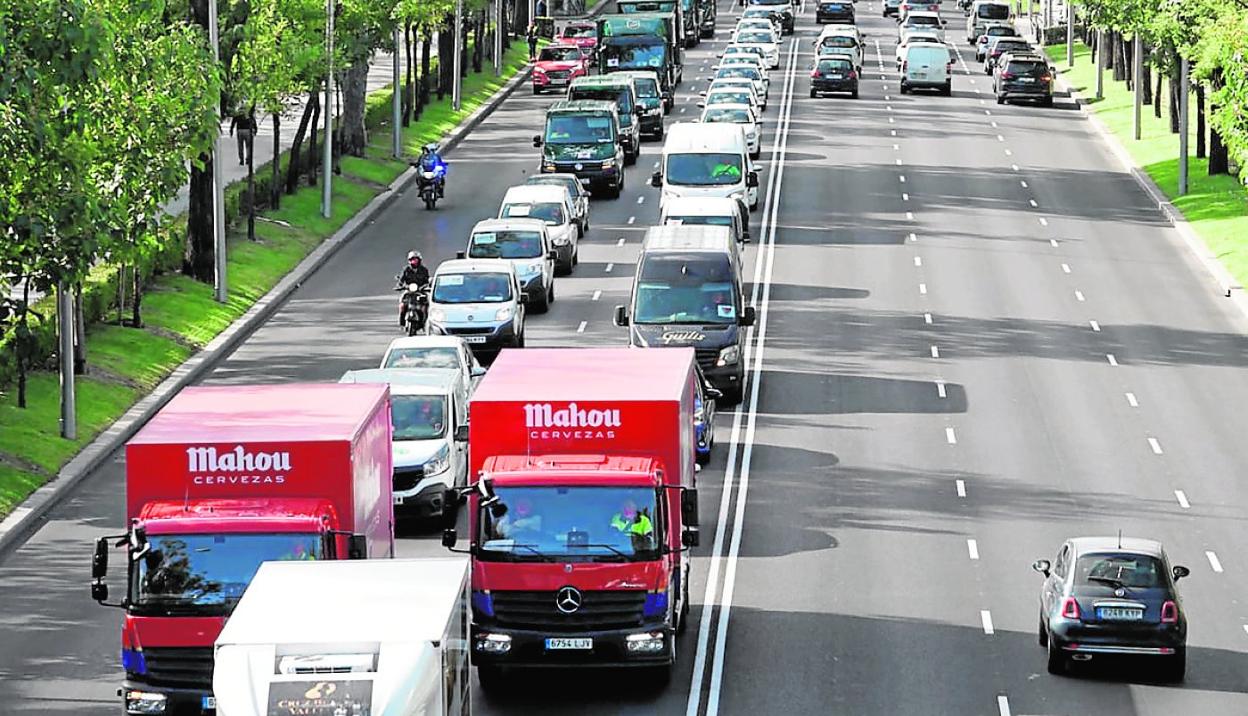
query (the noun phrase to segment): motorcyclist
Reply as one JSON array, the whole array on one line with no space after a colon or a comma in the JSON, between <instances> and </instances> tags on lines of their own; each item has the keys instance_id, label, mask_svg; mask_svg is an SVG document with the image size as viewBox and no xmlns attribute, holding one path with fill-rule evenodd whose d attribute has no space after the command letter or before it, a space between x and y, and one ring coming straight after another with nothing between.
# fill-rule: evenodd
<instances>
[{"instance_id":1,"label":"motorcyclist","mask_svg":"<svg viewBox=\"0 0 1248 716\"><path fill-rule=\"evenodd\" d=\"M399 327L406 327L406 315L410 301L409 297L411 292L406 289L414 284L419 287L427 287L431 281L429 271L423 263L423 255L418 251L412 250L407 253L407 266L399 278L400 287L405 291L399 307Z\"/></svg>"},{"instance_id":2,"label":"motorcyclist","mask_svg":"<svg viewBox=\"0 0 1248 716\"><path fill-rule=\"evenodd\" d=\"M436 143L428 143L423 146L417 164L419 168L425 171L435 172L435 185L438 197L444 197L446 178L448 166L438 152L438 147Z\"/></svg>"}]
</instances>

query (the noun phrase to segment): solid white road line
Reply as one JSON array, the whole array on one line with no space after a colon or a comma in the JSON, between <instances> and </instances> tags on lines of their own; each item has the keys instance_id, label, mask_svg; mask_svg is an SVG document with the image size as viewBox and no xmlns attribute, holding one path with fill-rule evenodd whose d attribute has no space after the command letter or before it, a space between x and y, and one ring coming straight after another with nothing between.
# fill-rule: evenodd
<instances>
[{"instance_id":1,"label":"solid white road line","mask_svg":"<svg viewBox=\"0 0 1248 716\"><path fill-rule=\"evenodd\" d=\"M979 552L976 539L967 539L967 543L968 555L971 560L979 560Z\"/></svg>"},{"instance_id":2,"label":"solid white road line","mask_svg":"<svg viewBox=\"0 0 1248 716\"><path fill-rule=\"evenodd\" d=\"M1125 395L1127 401L1130 406L1134 408L1140 407L1138 401L1134 393L1130 392L1126 392Z\"/></svg>"},{"instance_id":3,"label":"solid white road line","mask_svg":"<svg viewBox=\"0 0 1248 716\"><path fill-rule=\"evenodd\" d=\"M940 356L938 347L933 344L930 348L930 354L932 358L939 358Z\"/></svg>"},{"instance_id":4,"label":"solid white road line","mask_svg":"<svg viewBox=\"0 0 1248 716\"><path fill-rule=\"evenodd\" d=\"M955 479L955 486L958 497L963 498L967 497L967 492L965 482L963 479Z\"/></svg>"},{"instance_id":5,"label":"solid white road line","mask_svg":"<svg viewBox=\"0 0 1248 716\"><path fill-rule=\"evenodd\" d=\"M790 60L788 64L781 122L777 129L781 139L774 182L772 217L765 243L766 265L761 292L752 374L750 381L749 422L744 439L732 537L726 561L724 583L705 716L717 716L725 658L726 644L748 493L751 462L757 424L757 416L768 320L768 310L774 266L776 232L779 225L775 218L778 213L784 175L784 163L787 153L788 129L791 118L797 59L797 39L793 38L790 47ZM691 693L689 716L697 716L696 704ZM700 691L700 678L695 683Z\"/></svg>"},{"instance_id":6,"label":"solid white road line","mask_svg":"<svg viewBox=\"0 0 1248 716\"><path fill-rule=\"evenodd\" d=\"M943 399L947 397L947 393L946 386L945 382L939 380L935 381L938 397Z\"/></svg>"},{"instance_id":7,"label":"solid white road line","mask_svg":"<svg viewBox=\"0 0 1248 716\"><path fill-rule=\"evenodd\" d=\"M950 427L945 428L945 433L946 439L948 444L957 444L957 440L954 428Z\"/></svg>"},{"instance_id":8,"label":"solid white road line","mask_svg":"<svg viewBox=\"0 0 1248 716\"><path fill-rule=\"evenodd\" d=\"M986 635L993 635L995 632L993 625L992 618L989 610L981 610L980 614L981 616L981 621L983 630Z\"/></svg>"},{"instance_id":9,"label":"solid white road line","mask_svg":"<svg viewBox=\"0 0 1248 716\"><path fill-rule=\"evenodd\" d=\"M1211 551L1206 551L1205 553L1211 567L1215 573L1221 573L1224 571L1219 559L1215 552Z\"/></svg>"},{"instance_id":10,"label":"solid white road line","mask_svg":"<svg viewBox=\"0 0 1248 716\"><path fill-rule=\"evenodd\" d=\"M1147 440L1151 450L1154 454L1158 455L1162 455L1163 453L1162 447L1157 439L1153 437L1149 437Z\"/></svg>"},{"instance_id":11,"label":"solid white road line","mask_svg":"<svg viewBox=\"0 0 1248 716\"><path fill-rule=\"evenodd\" d=\"M1183 490L1175 490L1174 493L1177 501L1181 508L1186 509L1190 509L1190 503Z\"/></svg>"},{"instance_id":12,"label":"solid white road line","mask_svg":"<svg viewBox=\"0 0 1248 716\"><path fill-rule=\"evenodd\" d=\"M602 292L601 290L595 290L591 298L592 301L597 301L600 299Z\"/></svg>"},{"instance_id":13,"label":"solid white road line","mask_svg":"<svg viewBox=\"0 0 1248 716\"><path fill-rule=\"evenodd\" d=\"M1089 320L1089 324L1092 331L1096 332L1100 332L1101 328L1099 324L1096 320Z\"/></svg>"},{"instance_id":14,"label":"solid white road line","mask_svg":"<svg viewBox=\"0 0 1248 716\"><path fill-rule=\"evenodd\" d=\"M998 712L998 716L1012 716L1008 699L1006 695L998 695L997 698Z\"/></svg>"},{"instance_id":15,"label":"solid white road line","mask_svg":"<svg viewBox=\"0 0 1248 716\"><path fill-rule=\"evenodd\" d=\"M578 333L583 333L587 325L587 321L581 321L576 331Z\"/></svg>"},{"instance_id":16,"label":"solid white road line","mask_svg":"<svg viewBox=\"0 0 1248 716\"><path fill-rule=\"evenodd\" d=\"M1112 366L1117 366L1119 365L1114 354L1106 354L1107 362Z\"/></svg>"},{"instance_id":17,"label":"solid white road line","mask_svg":"<svg viewBox=\"0 0 1248 716\"><path fill-rule=\"evenodd\" d=\"M1075 290L1074 293L1076 300L1080 302L1084 302L1085 298L1084 294L1080 290Z\"/></svg>"}]
</instances>

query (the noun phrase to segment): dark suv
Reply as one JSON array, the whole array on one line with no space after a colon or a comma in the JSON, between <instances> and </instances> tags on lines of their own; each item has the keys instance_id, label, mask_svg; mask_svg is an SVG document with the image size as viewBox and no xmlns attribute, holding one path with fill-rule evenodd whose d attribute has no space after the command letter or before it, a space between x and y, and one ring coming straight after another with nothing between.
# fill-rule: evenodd
<instances>
[{"instance_id":1,"label":"dark suv","mask_svg":"<svg viewBox=\"0 0 1248 716\"><path fill-rule=\"evenodd\" d=\"M855 24L855 12L852 0L822 0L817 4L816 15L816 22L821 25L828 24Z\"/></svg>"},{"instance_id":2,"label":"dark suv","mask_svg":"<svg viewBox=\"0 0 1248 716\"><path fill-rule=\"evenodd\" d=\"M1035 54L1006 54L998 61L994 74L993 87L998 104L1003 104L1009 101L1022 99L1035 100L1044 106L1052 106L1053 102L1052 86L1053 82L1053 74L1045 58Z\"/></svg>"}]
</instances>

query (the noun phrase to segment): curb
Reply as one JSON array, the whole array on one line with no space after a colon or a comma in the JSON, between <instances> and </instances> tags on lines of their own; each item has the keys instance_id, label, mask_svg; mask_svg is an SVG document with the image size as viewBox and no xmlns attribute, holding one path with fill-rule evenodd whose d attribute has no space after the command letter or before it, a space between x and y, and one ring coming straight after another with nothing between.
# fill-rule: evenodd
<instances>
[{"instance_id":1,"label":"curb","mask_svg":"<svg viewBox=\"0 0 1248 716\"><path fill-rule=\"evenodd\" d=\"M249 309L202 349L180 365L150 393L141 399L74 457L50 480L36 490L0 522L0 562L12 549L19 546L41 526L47 513L62 501L67 494L114 453L181 389L198 379L229 355L283 305L288 297L340 249L348 243L379 214L400 198L417 177L417 172L410 167L330 237L321 243ZM524 83L532 72L532 64L522 68L484 103L455 127L440 146L449 152Z\"/></svg>"},{"instance_id":2,"label":"curb","mask_svg":"<svg viewBox=\"0 0 1248 716\"><path fill-rule=\"evenodd\" d=\"M1111 132L1089 107L1089 101L1071 86L1064 75L1069 68L1057 68L1059 73L1057 78L1059 87L1068 93L1079 111L1095 130L1103 142L1123 167L1156 205L1158 209L1179 235L1188 251L1206 271L1222 297L1229 298L1244 316L1248 319L1248 294L1242 285L1217 258L1194 230L1180 210L1175 207L1155 181L1136 163L1120 140Z\"/></svg>"}]
</instances>

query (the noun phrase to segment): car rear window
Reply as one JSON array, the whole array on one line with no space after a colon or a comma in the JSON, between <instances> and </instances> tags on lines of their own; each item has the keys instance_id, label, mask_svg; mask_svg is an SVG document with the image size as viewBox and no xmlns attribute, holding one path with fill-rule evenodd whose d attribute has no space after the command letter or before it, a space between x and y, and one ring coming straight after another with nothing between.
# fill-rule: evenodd
<instances>
[{"instance_id":1,"label":"car rear window","mask_svg":"<svg viewBox=\"0 0 1248 716\"><path fill-rule=\"evenodd\" d=\"M995 4L991 5L980 5L977 11L977 17L981 19L999 20L1008 19L1010 11L1009 5L1000 5Z\"/></svg>"},{"instance_id":2,"label":"car rear window","mask_svg":"<svg viewBox=\"0 0 1248 716\"><path fill-rule=\"evenodd\" d=\"M857 42L852 36L842 35L832 35L824 38L820 41L821 46L828 47L827 46L853 48L857 46Z\"/></svg>"},{"instance_id":3,"label":"car rear window","mask_svg":"<svg viewBox=\"0 0 1248 716\"><path fill-rule=\"evenodd\" d=\"M1161 587L1166 586L1163 567L1159 559L1148 555L1126 554L1086 554L1078 558L1075 566L1074 577L1076 585L1138 588Z\"/></svg>"},{"instance_id":4,"label":"car rear window","mask_svg":"<svg viewBox=\"0 0 1248 716\"><path fill-rule=\"evenodd\" d=\"M1047 68L1045 64L1039 61L1011 61L1006 68L1007 72L1019 75L1037 76L1043 74Z\"/></svg>"},{"instance_id":5,"label":"car rear window","mask_svg":"<svg viewBox=\"0 0 1248 716\"><path fill-rule=\"evenodd\" d=\"M1008 52L1028 49L1028 44L1024 42L1003 40L998 42L995 49L999 52Z\"/></svg>"},{"instance_id":6,"label":"car rear window","mask_svg":"<svg viewBox=\"0 0 1248 716\"><path fill-rule=\"evenodd\" d=\"M1006 26L995 26L987 28L985 34L990 37L997 36L1017 36L1018 34L1014 28Z\"/></svg>"},{"instance_id":7,"label":"car rear window","mask_svg":"<svg viewBox=\"0 0 1248 716\"><path fill-rule=\"evenodd\" d=\"M846 59L821 59L818 65L818 69L821 73L836 72L847 72L852 69L852 65L850 61Z\"/></svg>"},{"instance_id":8,"label":"car rear window","mask_svg":"<svg viewBox=\"0 0 1248 716\"><path fill-rule=\"evenodd\" d=\"M907 19L906 24L909 26L932 26L937 27L941 24L938 18L931 16L912 16Z\"/></svg>"}]
</instances>

